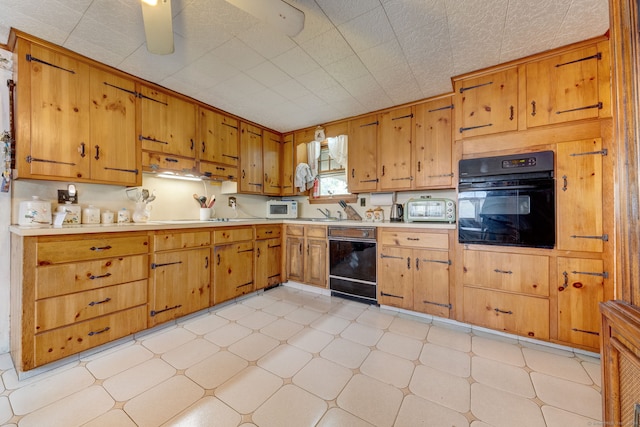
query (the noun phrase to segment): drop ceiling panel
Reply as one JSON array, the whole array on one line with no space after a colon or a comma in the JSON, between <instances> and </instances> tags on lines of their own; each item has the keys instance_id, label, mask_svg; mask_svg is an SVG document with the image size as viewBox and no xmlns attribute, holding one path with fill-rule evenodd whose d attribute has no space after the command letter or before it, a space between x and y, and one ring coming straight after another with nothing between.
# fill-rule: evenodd
<instances>
[{"instance_id":1,"label":"drop ceiling panel","mask_svg":"<svg viewBox=\"0 0 640 427\"><path fill-rule=\"evenodd\" d=\"M285 0L305 14L305 27L296 37L287 37L282 32L223 0L172 0L175 53L163 57L147 53L139 0L0 0L0 35L6 39L11 26L102 62L279 131L287 131L359 114L451 91L451 77L460 74L604 34L608 27L608 0Z\"/></svg>"}]
</instances>

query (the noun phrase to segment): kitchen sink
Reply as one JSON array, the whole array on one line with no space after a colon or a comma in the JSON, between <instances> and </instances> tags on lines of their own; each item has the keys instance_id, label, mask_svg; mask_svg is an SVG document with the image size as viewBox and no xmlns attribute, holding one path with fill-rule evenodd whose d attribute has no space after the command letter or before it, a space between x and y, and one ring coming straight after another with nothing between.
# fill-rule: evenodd
<instances>
[{"instance_id":1,"label":"kitchen sink","mask_svg":"<svg viewBox=\"0 0 640 427\"><path fill-rule=\"evenodd\" d=\"M303 221L322 222L337 222L341 220L338 218L330 217L332 218L295 218L295 220Z\"/></svg>"}]
</instances>

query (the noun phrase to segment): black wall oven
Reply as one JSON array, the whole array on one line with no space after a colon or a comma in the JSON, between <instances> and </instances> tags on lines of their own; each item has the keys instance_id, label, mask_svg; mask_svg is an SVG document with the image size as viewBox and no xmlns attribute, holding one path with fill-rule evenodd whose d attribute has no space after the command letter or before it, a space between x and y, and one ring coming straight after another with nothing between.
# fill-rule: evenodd
<instances>
[{"instance_id":1,"label":"black wall oven","mask_svg":"<svg viewBox=\"0 0 640 427\"><path fill-rule=\"evenodd\" d=\"M553 248L555 244L555 212L554 153L550 151L525 154L473 159L464 159L459 162L458 211L458 235L460 243L517 246L545 248Z\"/></svg>"}]
</instances>

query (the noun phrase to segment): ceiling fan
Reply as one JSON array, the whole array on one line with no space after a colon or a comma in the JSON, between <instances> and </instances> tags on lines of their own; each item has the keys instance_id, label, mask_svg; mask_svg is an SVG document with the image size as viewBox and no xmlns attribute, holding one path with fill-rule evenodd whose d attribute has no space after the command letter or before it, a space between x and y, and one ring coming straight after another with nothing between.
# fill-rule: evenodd
<instances>
[{"instance_id":1,"label":"ceiling fan","mask_svg":"<svg viewBox=\"0 0 640 427\"><path fill-rule=\"evenodd\" d=\"M297 35L304 27L305 16L303 12L282 0L225 0L229 3L274 27L290 37ZM174 48L172 22L171 0L141 0L143 19L148 51L153 54L164 55L174 53Z\"/></svg>"}]
</instances>

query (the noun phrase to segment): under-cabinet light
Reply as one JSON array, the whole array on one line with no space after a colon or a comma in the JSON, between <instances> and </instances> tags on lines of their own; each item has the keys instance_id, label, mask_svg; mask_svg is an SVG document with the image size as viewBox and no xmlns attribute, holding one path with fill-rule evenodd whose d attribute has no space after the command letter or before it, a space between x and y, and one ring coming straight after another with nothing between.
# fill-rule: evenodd
<instances>
[{"instance_id":1,"label":"under-cabinet light","mask_svg":"<svg viewBox=\"0 0 640 427\"><path fill-rule=\"evenodd\" d=\"M156 175L157 177L164 178L174 179L178 180L197 181L202 181L201 177L197 177L192 175L179 175L168 173L161 173Z\"/></svg>"},{"instance_id":2,"label":"under-cabinet light","mask_svg":"<svg viewBox=\"0 0 640 427\"><path fill-rule=\"evenodd\" d=\"M142 0L142 2L147 4L151 6L156 6L157 4L157 0Z\"/></svg>"}]
</instances>

